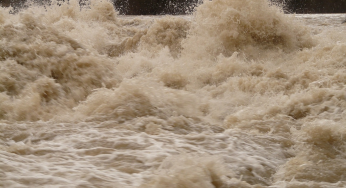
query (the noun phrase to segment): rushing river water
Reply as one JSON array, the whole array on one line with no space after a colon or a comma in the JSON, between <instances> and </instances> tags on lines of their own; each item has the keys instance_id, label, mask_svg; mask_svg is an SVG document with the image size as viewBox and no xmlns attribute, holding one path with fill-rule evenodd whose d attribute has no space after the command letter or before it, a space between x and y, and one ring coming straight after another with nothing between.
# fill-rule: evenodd
<instances>
[{"instance_id":1,"label":"rushing river water","mask_svg":"<svg viewBox=\"0 0 346 188\"><path fill-rule=\"evenodd\" d=\"M50 187L189 188L260 188L264 187L321 188L346 187L346 24L340 24L346 16L341 14L325 15L286 15L276 6L269 6L266 0L215 0L201 5L193 16L130 17L118 16L109 2L93 1L89 7L81 10L77 2L71 1L70 5L54 6L32 6L16 14L9 14L10 8L0 8L0 187Z\"/></svg>"}]
</instances>

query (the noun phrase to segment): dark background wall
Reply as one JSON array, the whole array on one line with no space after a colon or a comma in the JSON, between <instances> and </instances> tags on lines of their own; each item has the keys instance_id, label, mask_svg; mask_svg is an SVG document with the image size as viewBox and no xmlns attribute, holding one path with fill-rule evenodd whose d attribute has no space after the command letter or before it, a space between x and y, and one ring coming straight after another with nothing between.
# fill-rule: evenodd
<instances>
[{"instance_id":1,"label":"dark background wall","mask_svg":"<svg viewBox=\"0 0 346 188\"><path fill-rule=\"evenodd\" d=\"M286 7L290 12L301 13L346 13L346 0L290 0L286 2Z\"/></svg>"},{"instance_id":2,"label":"dark background wall","mask_svg":"<svg viewBox=\"0 0 346 188\"><path fill-rule=\"evenodd\" d=\"M184 14L190 12L192 12L200 0L111 0L115 6L115 7L121 14L132 15L147 15L168 14ZM0 0L0 6L6 7L10 6L18 8L24 7L25 0ZM46 2L50 2L50 0L34 0L34 2L39 3ZM86 0L79 0L81 5ZM66 1L64 0L57 0L60 1Z\"/></svg>"},{"instance_id":3,"label":"dark background wall","mask_svg":"<svg viewBox=\"0 0 346 188\"><path fill-rule=\"evenodd\" d=\"M11 1L9 0L0 0L0 5L6 7L10 6Z\"/></svg>"},{"instance_id":4,"label":"dark background wall","mask_svg":"<svg viewBox=\"0 0 346 188\"><path fill-rule=\"evenodd\" d=\"M14 7L18 9L19 8L25 7L24 5L26 1L27 0L0 0L0 6L6 7L10 6ZM48 3L52 1L48 0L33 0L33 2L38 3ZM63 0L57 0L60 1L65 1Z\"/></svg>"},{"instance_id":5,"label":"dark background wall","mask_svg":"<svg viewBox=\"0 0 346 188\"><path fill-rule=\"evenodd\" d=\"M114 4L116 8L120 13L120 14L135 15L160 14L184 14L190 12L192 12L198 3L198 0L113 0Z\"/></svg>"},{"instance_id":6,"label":"dark background wall","mask_svg":"<svg viewBox=\"0 0 346 188\"><path fill-rule=\"evenodd\" d=\"M134 15L145 15L152 14L150 15L163 14L184 14L193 10L200 0L113 0L115 7L121 14ZM286 3L285 9L290 13L346 13L346 0L272 0ZM11 5L13 6L20 7L27 0L0 0L1 6L7 6ZM34 0L40 2L50 0ZM81 4L84 0L80 0Z\"/></svg>"}]
</instances>

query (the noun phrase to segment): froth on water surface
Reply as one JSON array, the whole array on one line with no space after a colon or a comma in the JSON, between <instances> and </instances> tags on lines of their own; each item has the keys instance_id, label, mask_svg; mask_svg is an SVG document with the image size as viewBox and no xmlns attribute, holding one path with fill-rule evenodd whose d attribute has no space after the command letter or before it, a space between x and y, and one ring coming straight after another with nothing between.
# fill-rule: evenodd
<instances>
[{"instance_id":1,"label":"froth on water surface","mask_svg":"<svg viewBox=\"0 0 346 188\"><path fill-rule=\"evenodd\" d=\"M109 1L91 1L82 9L76 0L59 6L54 3L43 6L33 4L15 14L10 14L12 8L0 8L0 187L139 187L206 188L219 187L346 187L346 181L346 130L345 126L346 90L346 47L345 24L340 24L345 15L285 15L281 8L264 0L212 0L200 5L192 16L119 16Z\"/></svg>"}]
</instances>

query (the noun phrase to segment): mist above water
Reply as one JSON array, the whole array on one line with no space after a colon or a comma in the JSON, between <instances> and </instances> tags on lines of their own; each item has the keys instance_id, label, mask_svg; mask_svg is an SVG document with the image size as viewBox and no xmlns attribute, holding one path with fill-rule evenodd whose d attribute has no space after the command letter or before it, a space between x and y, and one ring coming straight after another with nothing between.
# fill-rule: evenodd
<instances>
[{"instance_id":1,"label":"mist above water","mask_svg":"<svg viewBox=\"0 0 346 188\"><path fill-rule=\"evenodd\" d=\"M9 14L11 8L0 8L0 171L0 186L6 187L45 186L82 187L245 187L345 187L345 107L345 62L346 38L342 31L346 26L340 24L345 15L287 15L278 7L265 0L216 0L200 5L192 16L129 17L120 16L108 1L91 1L89 7L81 9L77 1L71 1L67 4L46 6L32 5L16 14Z\"/></svg>"}]
</instances>

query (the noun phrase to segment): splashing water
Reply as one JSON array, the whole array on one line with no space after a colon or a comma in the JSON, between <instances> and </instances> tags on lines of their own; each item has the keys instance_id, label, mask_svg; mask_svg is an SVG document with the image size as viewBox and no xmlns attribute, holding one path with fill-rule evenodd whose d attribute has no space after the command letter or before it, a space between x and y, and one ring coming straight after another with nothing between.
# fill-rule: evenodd
<instances>
[{"instance_id":1,"label":"splashing water","mask_svg":"<svg viewBox=\"0 0 346 188\"><path fill-rule=\"evenodd\" d=\"M59 5L55 2L44 6L32 4L15 14L10 14L12 8L0 8L0 187L157 187L188 188L259 187L346 187L346 130L345 126L346 90L346 53L345 24L340 24L345 15L284 15L282 9L264 0L214 0L204 2L192 16L119 16L109 1L89 1L82 10L76 0Z\"/></svg>"}]
</instances>

